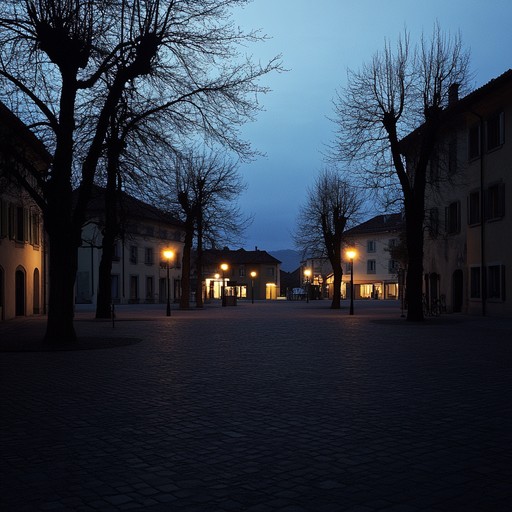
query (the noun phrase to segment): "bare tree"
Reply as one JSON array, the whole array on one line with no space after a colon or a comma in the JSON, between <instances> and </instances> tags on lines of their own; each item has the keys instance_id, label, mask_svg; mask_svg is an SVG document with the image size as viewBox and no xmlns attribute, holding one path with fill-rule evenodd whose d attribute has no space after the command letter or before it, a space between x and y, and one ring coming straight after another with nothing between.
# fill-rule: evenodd
<instances>
[{"instance_id":1,"label":"bare tree","mask_svg":"<svg viewBox=\"0 0 512 512\"><path fill-rule=\"evenodd\" d=\"M73 323L74 309L74 285L77 267L77 253L89 198L112 115L128 83L158 109L164 105L179 119L181 127L201 122L208 135L219 139L236 151L249 152L249 146L238 138L237 127L260 110L255 95L267 90L257 85L258 77L279 68L277 60L273 60L266 66L258 66L238 57L237 49L244 41L260 39L257 33L243 33L230 22L230 8L247 3L243 0L203 0L30 0L6 0L0 3L0 73L2 98L41 138L51 149L53 164L48 176L35 175L39 188L31 187L28 179L22 183L42 209L51 252L49 268L50 290L46 342L72 342L76 337ZM73 202L73 189L77 184L79 189ZM171 109L178 101L183 108Z\"/></svg>"},{"instance_id":2,"label":"bare tree","mask_svg":"<svg viewBox=\"0 0 512 512\"><path fill-rule=\"evenodd\" d=\"M180 309L189 308L190 298L191 251L195 240L196 246L196 307L203 307L202 269L203 248L205 241L211 246L239 238L251 221L250 217L244 216L236 204L236 199L247 188L239 174L236 162L230 161L222 151L211 152L193 150L175 159L173 179L167 183L166 192L161 198L163 205L171 198L170 210L176 211L176 206L184 223L185 235L182 263L182 292L180 302Z\"/></svg>"},{"instance_id":3,"label":"bare tree","mask_svg":"<svg viewBox=\"0 0 512 512\"><path fill-rule=\"evenodd\" d=\"M355 222L361 213L364 200L360 191L343 179L342 175L337 170L327 169L320 172L312 187L308 188L305 204L300 208L294 239L296 246L302 250L303 254L310 254L327 256L332 266L334 280L333 287L332 309L340 309L341 305L342 261L342 250L345 229Z\"/></svg>"},{"instance_id":4,"label":"bare tree","mask_svg":"<svg viewBox=\"0 0 512 512\"><path fill-rule=\"evenodd\" d=\"M425 198L429 164L436 153L439 136L447 119L445 113L450 93L454 88L465 87L469 79L469 55L464 51L460 36L445 36L437 23L430 39L423 37L417 47L411 48L408 33L400 38L394 52L389 43L358 71L349 71L347 85L338 94L335 103L335 120L338 131L333 154L337 160L356 162L363 171L359 175L366 186L378 191L400 190L406 222L406 238L408 258L407 279L408 305L407 320L423 320L422 299L423 248L423 235L425 212Z\"/></svg>"}]
</instances>

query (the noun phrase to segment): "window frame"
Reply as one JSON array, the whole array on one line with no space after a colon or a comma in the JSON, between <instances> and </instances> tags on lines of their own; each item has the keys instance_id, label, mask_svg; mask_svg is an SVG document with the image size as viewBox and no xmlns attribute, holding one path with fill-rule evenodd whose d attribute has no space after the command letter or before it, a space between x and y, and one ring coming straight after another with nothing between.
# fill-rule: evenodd
<instances>
[{"instance_id":1,"label":"window frame","mask_svg":"<svg viewBox=\"0 0 512 512\"><path fill-rule=\"evenodd\" d=\"M368 259L367 262L367 274L376 274L376 260L374 259Z\"/></svg>"}]
</instances>

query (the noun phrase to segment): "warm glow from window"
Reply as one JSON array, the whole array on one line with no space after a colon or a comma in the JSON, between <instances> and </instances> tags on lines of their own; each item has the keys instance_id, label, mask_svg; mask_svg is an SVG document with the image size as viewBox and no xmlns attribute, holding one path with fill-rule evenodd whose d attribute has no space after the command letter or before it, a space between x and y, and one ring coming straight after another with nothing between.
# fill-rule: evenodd
<instances>
[{"instance_id":1,"label":"warm glow from window","mask_svg":"<svg viewBox=\"0 0 512 512\"><path fill-rule=\"evenodd\" d=\"M308 279L311 275L311 271L310 269L306 269L304 272L304 274Z\"/></svg>"}]
</instances>

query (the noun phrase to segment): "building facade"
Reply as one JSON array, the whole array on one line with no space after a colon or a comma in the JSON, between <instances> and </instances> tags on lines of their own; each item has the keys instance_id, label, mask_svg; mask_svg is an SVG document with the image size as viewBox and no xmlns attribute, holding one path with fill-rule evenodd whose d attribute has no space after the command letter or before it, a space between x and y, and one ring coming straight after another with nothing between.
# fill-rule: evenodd
<instances>
[{"instance_id":1,"label":"building facade","mask_svg":"<svg viewBox=\"0 0 512 512\"><path fill-rule=\"evenodd\" d=\"M222 298L222 288L224 284L226 294L234 296L238 298L252 300L277 300L280 295L280 268L281 262L263 250L248 251L243 249L231 250L226 248L221 250L212 249L203 251L203 263L204 293L207 300ZM223 264L228 266L223 270Z\"/></svg>"},{"instance_id":2,"label":"building facade","mask_svg":"<svg viewBox=\"0 0 512 512\"><path fill-rule=\"evenodd\" d=\"M460 100L455 94L445 113L447 121L437 153L430 163L431 183L437 184L428 188L425 234L424 263L424 291L428 302L442 296L448 311L495 316L512 316L512 280L510 274L512 267L512 245L509 241L512 230L512 129L512 69L498 77Z\"/></svg>"},{"instance_id":3,"label":"building facade","mask_svg":"<svg viewBox=\"0 0 512 512\"><path fill-rule=\"evenodd\" d=\"M344 263L342 283L342 298L350 297L351 267L353 262L354 299L400 299L399 283L400 267L400 262L394 259L391 249L400 243L401 234L404 228L404 219L401 213L378 215L359 225L346 231L346 246L356 252L352 263L344 252L343 257Z\"/></svg>"},{"instance_id":4,"label":"building facade","mask_svg":"<svg viewBox=\"0 0 512 512\"><path fill-rule=\"evenodd\" d=\"M50 166L51 158L43 145L25 125L4 105L0 103L0 320L5 320L20 316L30 316L45 313L46 297L46 268L47 256L41 210L25 189L18 184L16 175L27 181L28 185L37 190L37 175L46 172Z\"/></svg>"},{"instance_id":5,"label":"building facade","mask_svg":"<svg viewBox=\"0 0 512 512\"><path fill-rule=\"evenodd\" d=\"M121 235L116 239L111 274L111 285L112 303L117 304L162 303L167 302L167 288L172 302L178 300L181 294L181 262L184 232L180 222L152 206L126 194L121 194L119 207L122 224ZM79 249L78 268L76 284L76 303L96 304L98 285L98 272L101 256L104 203L104 196L101 189L96 188L88 209L88 222L82 232L82 245ZM174 255L168 261L162 253L166 250L171 250ZM169 282L167 278L167 266L169 266Z\"/></svg>"}]
</instances>

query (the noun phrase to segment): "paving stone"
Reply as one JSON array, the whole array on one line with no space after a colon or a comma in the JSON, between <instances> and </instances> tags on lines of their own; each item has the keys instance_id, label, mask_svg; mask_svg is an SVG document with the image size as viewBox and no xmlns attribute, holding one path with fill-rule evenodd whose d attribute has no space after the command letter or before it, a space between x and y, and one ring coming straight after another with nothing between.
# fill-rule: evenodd
<instances>
[{"instance_id":1,"label":"paving stone","mask_svg":"<svg viewBox=\"0 0 512 512\"><path fill-rule=\"evenodd\" d=\"M116 343L111 349L52 352L2 352L2 340L44 329L44 322L33 319L0 323L0 416L2 420L2 450L0 510L19 512L43 510L186 512L239 512L243 510L278 512L366 512L411 510L425 512L508 511L512 476L512 371L512 320L446 315L417 326L401 319L395 303L358 303L357 318L349 318L346 309L330 311L327 301L258 303L250 307L242 302L234 309L208 303L202 311L176 313L169 322L160 306L119 307L115 333L109 324L93 322L90 311L77 312L76 329L83 340L114 337L143 340L135 344Z\"/></svg>"}]
</instances>

